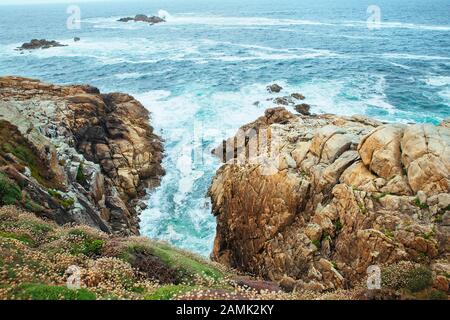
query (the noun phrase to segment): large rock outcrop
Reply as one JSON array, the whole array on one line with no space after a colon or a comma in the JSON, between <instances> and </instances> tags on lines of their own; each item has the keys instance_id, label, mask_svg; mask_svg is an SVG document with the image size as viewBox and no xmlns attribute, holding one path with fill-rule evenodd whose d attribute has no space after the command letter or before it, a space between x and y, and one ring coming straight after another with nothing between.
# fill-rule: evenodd
<instances>
[{"instance_id":1,"label":"large rock outcrop","mask_svg":"<svg viewBox=\"0 0 450 320\"><path fill-rule=\"evenodd\" d=\"M145 195L146 189L157 185L161 176L164 172L160 165L163 149L160 138L153 133L153 129L149 124L149 112L131 96L119 93L102 94L94 87L81 85L61 86L44 83L37 80L15 77L0 78L0 115L2 134L0 149L0 170L6 184L18 187L21 192L21 199L9 199L10 204L21 204L28 209L32 207L37 214L51 218L60 223L74 222L89 225L110 232L125 234L138 234L138 219L136 207L139 199ZM15 139L7 139L8 135Z\"/></svg>"},{"instance_id":2,"label":"large rock outcrop","mask_svg":"<svg viewBox=\"0 0 450 320\"><path fill-rule=\"evenodd\" d=\"M331 115L297 116L280 107L266 111L266 115L240 129L239 133L214 151L225 163L218 171L210 189L214 213L217 218L217 233L212 258L234 268L276 281L290 289L323 291L354 287L366 279L368 267L376 265L383 269L404 262L418 263L429 267L438 281L446 281L450 270L449 255L450 213L450 129L444 123L440 126L423 124L407 125L382 123L362 116L342 117Z\"/></svg>"}]
</instances>

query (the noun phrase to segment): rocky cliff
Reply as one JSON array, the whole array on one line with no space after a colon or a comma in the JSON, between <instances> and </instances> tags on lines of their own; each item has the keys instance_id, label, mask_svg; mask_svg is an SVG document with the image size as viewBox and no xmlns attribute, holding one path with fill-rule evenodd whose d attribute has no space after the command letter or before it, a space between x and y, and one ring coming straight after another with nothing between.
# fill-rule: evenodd
<instances>
[{"instance_id":1,"label":"rocky cliff","mask_svg":"<svg viewBox=\"0 0 450 320\"><path fill-rule=\"evenodd\" d=\"M450 271L449 252L450 218L450 129L446 121L439 126L416 124L402 124L384 123L360 116L342 117L331 115L294 115L283 107L267 110L264 116L241 128L238 134L221 145L214 151L225 163L217 173L210 189L214 213L217 217L217 233L212 257L223 264L279 282L287 290L303 290L324 291L352 288L364 284L371 266L380 267L384 288L398 289L409 275L414 275L411 283L422 282L447 294Z\"/></svg>"},{"instance_id":2,"label":"rocky cliff","mask_svg":"<svg viewBox=\"0 0 450 320\"><path fill-rule=\"evenodd\" d=\"M149 112L131 96L119 93L101 94L97 88L83 85L61 86L44 83L37 80L15 77L0 78L0 205L18 205L34 212L39 216L52 219L61 224L73 222L97 228L107 232L121 233L127 235L138 234L138 219L136 207L148 188L155 187L164 173L161 163L163 149L161 141L149 124Z\"/></svg>"}]
</instances>

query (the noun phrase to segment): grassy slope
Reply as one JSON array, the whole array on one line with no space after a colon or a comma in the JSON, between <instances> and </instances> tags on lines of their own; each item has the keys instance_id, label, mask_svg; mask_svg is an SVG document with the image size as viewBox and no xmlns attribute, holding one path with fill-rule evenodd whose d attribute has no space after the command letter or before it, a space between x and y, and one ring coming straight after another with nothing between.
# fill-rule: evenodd
<instances>
[{"instance_id":1,"label":"grassy slope","mask_svg":"<svg viewBox=\"0 0 450 320\"><path fill-rule=\"evenodd\" d=\"M259 293L234 286L229 279L237 275L232 272L192 254L174 248L164 243L156 242L140 237L123 238L111 236L85 226L71 226L61 227L51 222L42 221L31 213L22 211L13 206L2 206L0 210L0 299L43 300L85 300L108 299L164 300L180 298L207 299L222 298L283 299L357 299L361 291L355 290L321 294L304 292L300 293ZM383 287L401 294L403 298L422 299L447 299L446 293L433 289L431 271L424 267L419 267L406 263L386 268L383 272ZM80 273L81 286L77 291L67 288L70 266L76 266Z\"/></svg>"},{"instance_id":2,"label":"grassy slope","mask_svg":"<svg viewBox=\"0 0 450 320\"><path fill-rule=\"evenodd\" d=\"M37 300L72 299L169 299L180 293L184 293L201 288L218 288L232 291L233 289L225 280L227 272L197 256L175 249L165 244L138 237L122 238L113 237L87 227L60 227L50 222L46 222L29 213L21 211L13 207L1 207L0 212L0 299L33 299ZM81 271L82 288L78 290L69 290L65 284L69 276L66 272L70 266L77 266Z\"/></svg>"}]
</instances>

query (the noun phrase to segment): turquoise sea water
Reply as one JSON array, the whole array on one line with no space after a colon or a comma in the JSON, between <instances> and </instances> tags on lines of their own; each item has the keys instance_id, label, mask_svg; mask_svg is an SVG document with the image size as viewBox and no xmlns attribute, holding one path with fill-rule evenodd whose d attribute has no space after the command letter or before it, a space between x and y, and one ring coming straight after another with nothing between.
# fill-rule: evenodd
<instances>
[{"instance_id":1,"label":"turquoise sea water","mask_svg":"<svg viewBox=\"0 0 450 320\"><path fill-rule=\"evenodd\" d=\"M343 0L270 1L264 0L192 0L86 3L81 4L81 30L66 29L67 5L0 6L0 75L19 75L33 77L56 83L89 83L105 91L120 91L133 94L152 112L154 128L165 139L166 155L164 162L167 173L160 187L152 193L148 209L142 213L141 232L149 237L167 240L178 246L207 255L211 250L216 225L205 193L219 164L208 151L243 124L256 119L268 107L266 85L277 82L290 91L304 94L313 111L343 114L364 114L386 121L437 123L450 115L450 0L417 1L385 0L375 2L381 9L381 29L368 29L366 21L369 16L367 9L373 1ZM70 46L21 54L13 49L33 38L45 38L60 41ZM167 23L151 26L141 23L119 23L117 18L143 13L152 15L161 10L169 18ZM192 153L199 149L204 150L203 156L193 161ZM81 42L73 43L74 36L81 37ZM194 133L202 131L202 140ZM254 101L262 101L261 105L254 105Z\"/></svg>"}]
</instances>

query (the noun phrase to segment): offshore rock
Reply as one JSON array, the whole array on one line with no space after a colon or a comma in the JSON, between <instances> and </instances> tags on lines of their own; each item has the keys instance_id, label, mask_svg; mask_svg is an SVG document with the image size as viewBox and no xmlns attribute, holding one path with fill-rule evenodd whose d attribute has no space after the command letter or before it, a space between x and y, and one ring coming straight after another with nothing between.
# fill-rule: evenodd
<instances>
[{"instance_id":1,"label":"offshore rock","mask_svg":"<svg viewBox=\"0 0 450 320\"><path fill-rule=\"evenodd\" d=\"M159 23L165 22L165 20L157 16L148 16L143 14L139 14L134 17L128 17L122 18L117 21L122 22L128 22L132 21L137 22L143 22L151 24L151 25Z\"/></svg>"},{"instance_id":2,"label":"offshore rock","mask_svg":"<svg viewBox=\"0 0 450 320\"><path fill-rule=\"evenodd\" d=\"M55 41L49 41L44 39L38 40L40 39L34 39L27 43L25 43L20 47L16 49L20 51L27 50L46 49L54 47L62 47L67 46Z\"/></svg>"}]
</instances>

